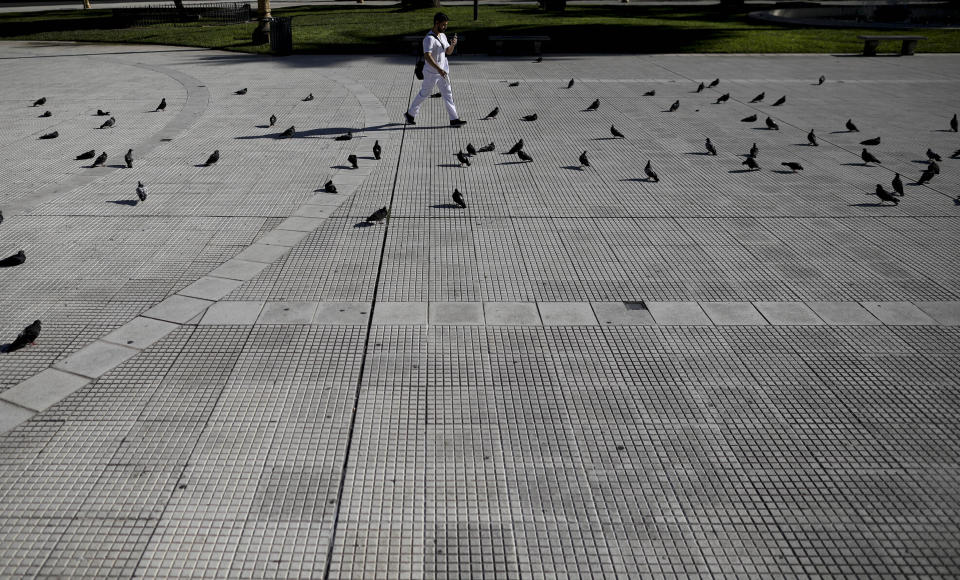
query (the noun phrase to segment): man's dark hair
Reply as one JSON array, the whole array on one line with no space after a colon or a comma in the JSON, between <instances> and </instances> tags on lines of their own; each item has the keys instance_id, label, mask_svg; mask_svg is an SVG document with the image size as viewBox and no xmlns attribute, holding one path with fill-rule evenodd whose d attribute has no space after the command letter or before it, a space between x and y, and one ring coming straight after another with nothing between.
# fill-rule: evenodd
<instances>
[{"instance_id":1,"label":"man's dark hair","mask_svg":"<svg viewBox=\"0 0 960 580\"><path fill-rule=\"evenodd\" d=\"M450 20L448 16L444 13L443 12L439 12L435 14L434 19L434 23L444 22L448 22Z\"/></svg>"}]
</instances>

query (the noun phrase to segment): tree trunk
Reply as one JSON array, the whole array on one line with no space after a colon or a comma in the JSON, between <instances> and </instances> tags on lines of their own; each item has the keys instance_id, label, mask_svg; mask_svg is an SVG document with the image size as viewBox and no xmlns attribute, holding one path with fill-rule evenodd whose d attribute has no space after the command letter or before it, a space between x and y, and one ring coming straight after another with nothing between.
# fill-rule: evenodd
<instances>
[{"instance_id":1,"label":"tree trunk","mask_svg":"<svg viewBox=\"0 0 960 580\"><path fill-rule=\"evenodd\" d=\"M89 9L91 8L90 1L91 0L83 0L83 8L85 9Z\"/></svg>"}]
</instances>

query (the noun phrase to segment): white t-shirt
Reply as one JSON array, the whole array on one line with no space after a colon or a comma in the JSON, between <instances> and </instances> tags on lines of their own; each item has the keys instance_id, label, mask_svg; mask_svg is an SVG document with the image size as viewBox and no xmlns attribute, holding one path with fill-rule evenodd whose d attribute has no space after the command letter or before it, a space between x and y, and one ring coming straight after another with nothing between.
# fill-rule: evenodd
<instances>
[{"instance_id":1,"label":"white t-shirt","mask_svg":"<svg viewBox=\"0 0 960 580\"><path fill-rule=\"evenodd\" d=\"M438 66L449 73L449 65L445 51L450 45L445 34L441 32L435 37L432 31L423 39L423 53L431 53ZM424 68L425 73L440 74L429 63Z\"/></svg>"}]
</instances>

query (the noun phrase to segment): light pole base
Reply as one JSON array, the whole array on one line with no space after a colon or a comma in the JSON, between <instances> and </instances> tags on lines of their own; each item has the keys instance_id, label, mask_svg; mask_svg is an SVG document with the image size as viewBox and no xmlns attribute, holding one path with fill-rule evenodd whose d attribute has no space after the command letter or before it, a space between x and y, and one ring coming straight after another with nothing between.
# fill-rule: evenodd
<instances>
[{"instance_id":1,"label":"light pole base","mask_svg":"<svg viewBox=\"0 0 960 580\"><path fill-rule=\"evenodd\" d=\"M261 45L269 43L270 35L270 19L261 19L252 36L252 45Z\"/></svg>"}]
</instances>

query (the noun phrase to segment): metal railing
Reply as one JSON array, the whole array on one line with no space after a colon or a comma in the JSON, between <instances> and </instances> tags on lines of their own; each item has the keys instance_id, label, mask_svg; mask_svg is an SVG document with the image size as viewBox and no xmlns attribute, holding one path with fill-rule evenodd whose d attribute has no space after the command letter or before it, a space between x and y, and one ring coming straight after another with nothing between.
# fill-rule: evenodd
<instances>
[{"instance_id":1,"label":"metal railing","mask_svg":"<svg viewBox=\"0 0 960 580\"><path fill-rule=\"evenodd\" d=\"M204 2L184 4L183 10L178 8L173 4L139 6L130 8L114 8L112 14L115 26L119 28L142 27L162 24L175 26L192 24L200 22L211 25L222 25L242 23L249 21L251 16L251 7L249 3L231 2Z\"/></svg>"}]
</instances>

